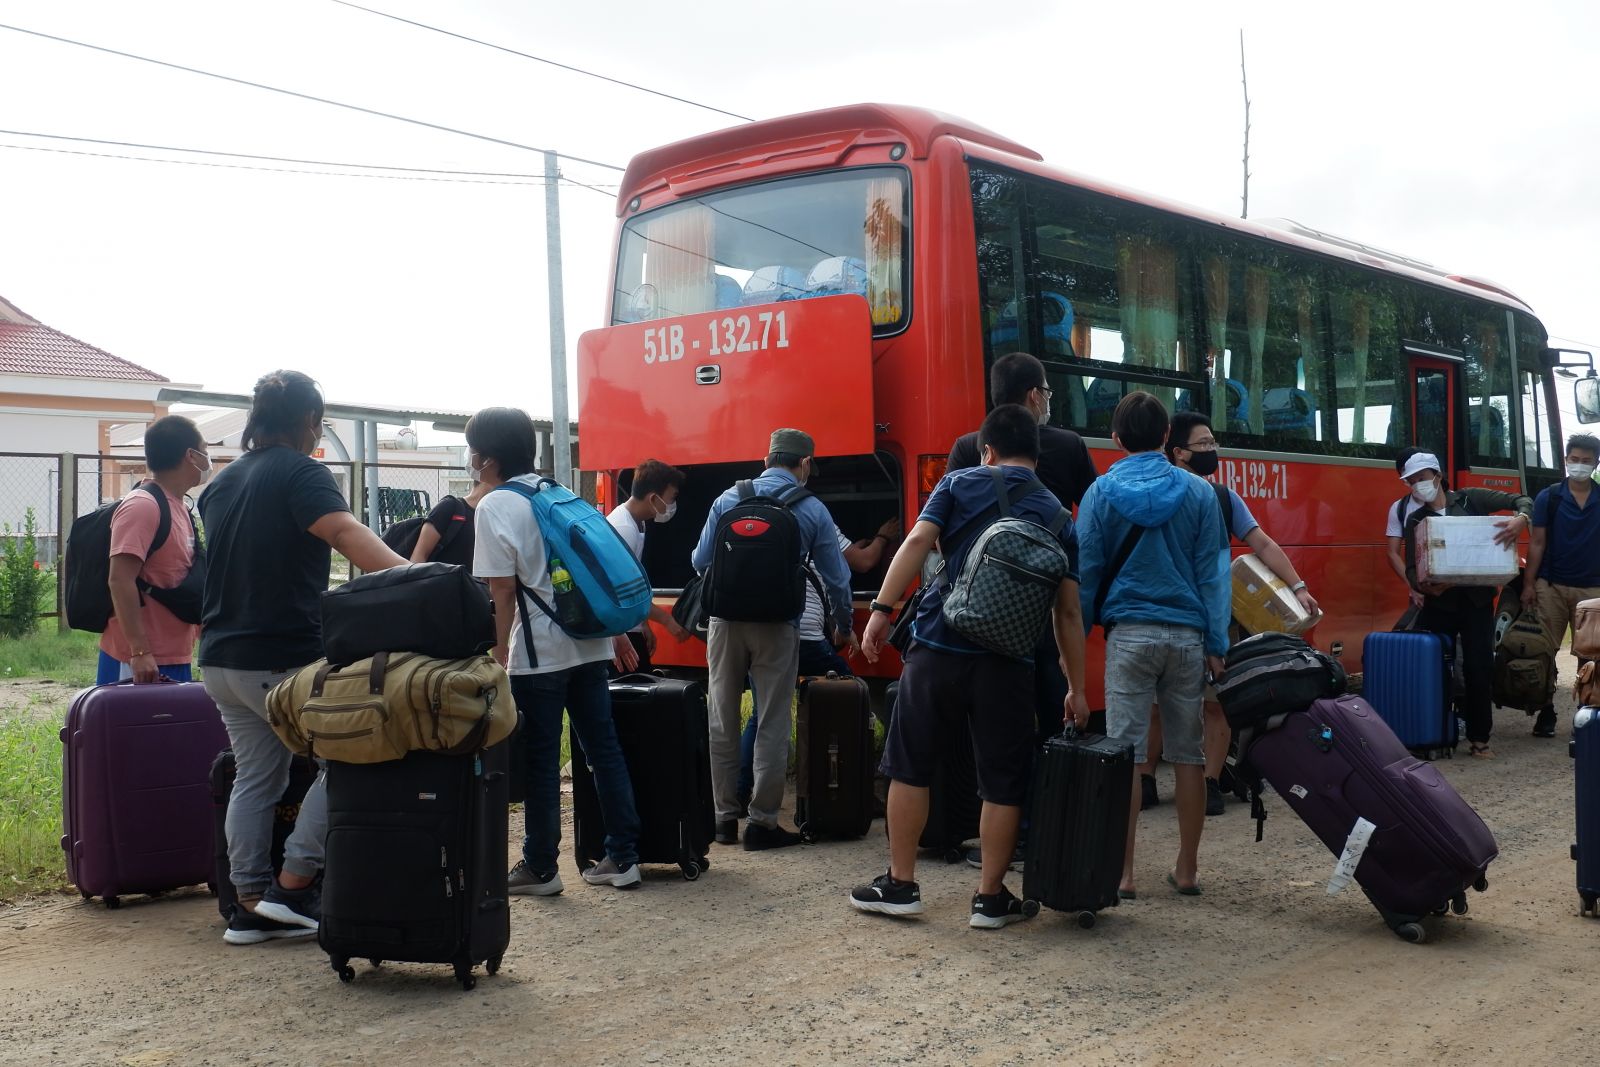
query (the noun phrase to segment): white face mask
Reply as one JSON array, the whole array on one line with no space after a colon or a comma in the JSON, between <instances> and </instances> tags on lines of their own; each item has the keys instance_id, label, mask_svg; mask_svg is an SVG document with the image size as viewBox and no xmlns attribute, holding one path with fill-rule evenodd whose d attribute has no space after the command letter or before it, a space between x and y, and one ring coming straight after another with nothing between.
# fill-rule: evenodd
<instances>
[{"instance_id":1,"label":"white face mask","mask_svg":"<svg viewBox=\"0 0 1600 1067\"><path fill-rule=\"evenodd\" d=\"M657 523L666 523L671 521L677 512L677 500L675 499L666 504L665 511L654 514L653 521Z\"/></svg>"},{"instance_id":2,"label":"white face mask","mask_svg":"<svg viewBox=\"0 0 1600 1067\"><path fill-rule=\"evenodd\" d=\"M476 483L481 482L483 471L487 463L486 459L477 465L473 465L470 458L467 465L473 482Z\"/></svg>"},{"instance_id":3,"label":"white face mask","mask_svg":"<svg viewBox=\"0 0 1600 1067\"><path fill-rule=\"evenodd\" d=\"M200 477L200 483L203 484L208 481L213 469L213 464L208 455L202 453L190 448L189 453L191 457L189 462L198 470ZM203 465L194 461L192 455L200 455L204 461Z\"/></svg>"},{"instance_id":4,"label":"white face mask","mask_svg":"<svg viewBox=\"0 0 1600 1067\"><path fill-rule=\"evenodd\" d=\"M1592 476L1596 468L1594 464L1582 463L1566 463L1566 476L1571 479L1584 479Z\"/></svg>"},{"instance_id":5,"label":"white face mask","mask_svg":"<svg viewBox=\"0 0 1600 1067\"><path fill-rule=\"evenodd\" d=\"M1437 481L1431 479L1417 484L1412 487L1412 493L1417 500L1424 504L1430 503L1437 497L1439 485Z\"/></svg>"}]
</instances>

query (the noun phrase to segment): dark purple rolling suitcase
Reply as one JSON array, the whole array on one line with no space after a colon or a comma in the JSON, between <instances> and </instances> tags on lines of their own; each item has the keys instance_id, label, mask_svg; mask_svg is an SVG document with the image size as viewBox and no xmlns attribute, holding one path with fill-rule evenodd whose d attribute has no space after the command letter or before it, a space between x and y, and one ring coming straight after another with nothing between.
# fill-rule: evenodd
<instances>
[{"instance_id":1,"label":"dark purple rolling suitcase","mask_svg":"<svg viewBox=\"0 0 1600 1067\"><path fill-rule=\"evenodd\" d=\"M117 907L122 894L153 893L190 885L210 885L215 869L209 775L212 763L229 742L218 711L201 683L162 682L147 684L119 683L84 690L73 700L60 735L63 743L63 843L68 877L86 899L99 895L109 907Z\"/></svg>"},{"instance_id":2,"label":"dark purple rolling suitcase","mask_svg":"<svg viewBox=\"0 0 1600 1067\"><path fill-rule=\"evenodd\" d=\"M1315 701L1307 711L1286 716L1279 726L1257 735L1249 745L1245 761L1289 805L1336 856L1343 854L1360 818L1375 827L1354 871L1354 878L1394 932L1413 944L1425 940L1423 917L1467 910L1465 890L1487 888L1486 869L1499 853L1493 835L1475 811L1433 765L1414 758L1372 707L1358 696L1347 695Z\"/></svg>"}]
</instances>

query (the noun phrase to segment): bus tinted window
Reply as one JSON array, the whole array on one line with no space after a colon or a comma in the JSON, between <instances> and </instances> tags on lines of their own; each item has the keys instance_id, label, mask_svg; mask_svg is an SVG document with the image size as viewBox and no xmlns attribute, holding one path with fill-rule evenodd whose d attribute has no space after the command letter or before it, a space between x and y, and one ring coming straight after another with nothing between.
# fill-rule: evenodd
<instances>
[{"instance_id":1,"label":"bus tinted window","mask_svg":"<svg viewBox=\"0 0 1600 1067\"><path fill-rule=\"evenodd\" d=\"M626 221L620 242L612 324L852 292L867 297L874 327L892 328L901 324L907 311L907 195L902 169L865 168L773 181L716 193L656 209Z\"/></svg>"},{"instance_id":2,"label":"bus tinted window","mask_svg":"<svg viewBox=\"0 0 1600 1067\"><path fill-rule=\"evenodd\" d=\"M1329 295L1338 433L1338 440L1358 444L1397 445L1410 441L1409 404L1405 390L1407 375L1395 302L1387 288L1343 271L1330 281Z\"/></svg>"},{"instance_id":3,"label":"bus tinted window","mask_svg":"<svg viewBox=\"0 0 1600 1067\"><path fill-rule=\"evenodd\" d=\"M1536 320L1522 313L1515 313L1517 382L1520 393L1521 418L1523 439L1523 463L1527 469L1529 486L1541 487L1555 480L1558 461L1565 443L1550 433L1550 417L1544 385L1543 353L1548 343L1546 332ZM1535 470L1549 472L1546 478L1535 477Z\"/></svg>"},{"instance_id":4,"label":"bus tinted window","mask_svg":"<svg viewBox=\"0 0 1600 1067\"><path fill-rule=\"evenodd\" d=\"M1468 454L1474 466L1514 468L1511 446L1511 391L1514 359L1509 337L1509 315L1505 310L1487 306L1470 306L1465 324L1464 343L1467 359L1464 369L1468 409Z\"/></svg>"}]
</instances>

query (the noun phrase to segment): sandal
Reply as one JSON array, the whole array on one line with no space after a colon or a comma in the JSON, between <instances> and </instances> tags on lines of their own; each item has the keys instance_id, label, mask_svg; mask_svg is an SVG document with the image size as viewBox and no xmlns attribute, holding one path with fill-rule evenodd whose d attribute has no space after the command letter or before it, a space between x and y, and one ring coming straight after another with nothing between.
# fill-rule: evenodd
<instances>
[{"instance_id":1,"label":"sandal","mask_svg":"<svg viewBox=\"0 0 1600 1067\"><path fill-rule=\"evenodd\" d=\"M1471 743L1469 750L1469 755L1475 758L1484 759L1491 759L1495 758L1495 754L1487 743L1480 744L1476 743Z\"/></svg>"},{"instance_id":2,"label":"sandal","mask_svg":"<svg viewBox=\"0 0 1600 1067\"><path fill-rule=\"evenodd\" d=\"M1201 887L1197 884L1185 887L1178 882L1174 873L1169 873L1166 877L1167 882L1178 894L1188 896L1198 896L1202 894Z\"/></svg>"}]
</instances>

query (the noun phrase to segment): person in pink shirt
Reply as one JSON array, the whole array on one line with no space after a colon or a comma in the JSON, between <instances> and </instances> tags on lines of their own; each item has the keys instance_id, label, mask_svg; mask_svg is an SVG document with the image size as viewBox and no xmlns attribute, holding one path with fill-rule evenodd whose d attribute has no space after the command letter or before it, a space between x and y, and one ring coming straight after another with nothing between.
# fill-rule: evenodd
<instances>
[{"instance_id":1,"label":"person in pink shirt","mask_svg":"<svg viewBox=\"0 0 1600 1067\"><path fill-rule=\"evenodd\" d=\"M131 678L136 682L155 682L160 675L178 681L191 681L191 656L199 629L199 597L204 581L203 566L194 579L198 543L185 494L202 483L212 466L197 425L183 416L170 415L153 422L144 436L146 462L152 478L125 496L112 517L108 584L114 613L101 637L97 685Z\"/></svg>"}]
</instances>

